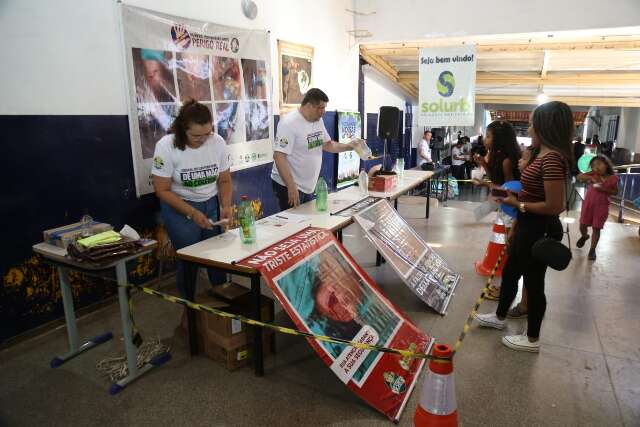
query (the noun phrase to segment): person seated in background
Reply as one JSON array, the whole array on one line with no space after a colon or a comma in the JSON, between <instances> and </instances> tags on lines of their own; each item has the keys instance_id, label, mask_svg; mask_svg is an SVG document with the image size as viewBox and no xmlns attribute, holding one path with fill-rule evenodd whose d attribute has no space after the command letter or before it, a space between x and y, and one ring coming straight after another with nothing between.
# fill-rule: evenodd
<instances>
[{"instance_id":1,"label":"person seated in background","mask_svg":"<svg viewBox=\"0 0 640 427\"><path fill-rule=\"evenodd\" d=\"M453 176L457 179L465 179L465 164L466 158L463 153L463 139L461 138L456 141L456 145L452 148L451 155L452 172Z\"/></svg>"},{"instance_id":2,"label":"person seated in background","mask_svg":"<svg viewBox=\"0 0 640 427\"><path fill-rule=\"evenodd\" d=\"M418 166L423 170L434 170L434 167L432 158L430 145L432 136L432 131L428 130L424 132L424 137L420 142L418 146L417 156L418 158Z\"/></svg>"}]
</instances>

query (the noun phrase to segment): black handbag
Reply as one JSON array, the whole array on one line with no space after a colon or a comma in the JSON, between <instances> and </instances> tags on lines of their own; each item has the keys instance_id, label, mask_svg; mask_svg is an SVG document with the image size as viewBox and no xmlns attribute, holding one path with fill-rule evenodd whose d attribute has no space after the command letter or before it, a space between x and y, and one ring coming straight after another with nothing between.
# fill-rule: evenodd
<instances>
[{"instance_id":1,"label":"black handbag","mask_svg":"<svg viewBox=\"0 0 640 427\"><path fill-rule=\"evenodd\" d=\"M545 236L537 240L532 247L532 255L536 260L553 269L559 271L565 270L568 266L572 258L571 250L559 240L549 236L548 229L548 221L547 223L547 229L545 232Z\"/></svg>"}]
</instances>

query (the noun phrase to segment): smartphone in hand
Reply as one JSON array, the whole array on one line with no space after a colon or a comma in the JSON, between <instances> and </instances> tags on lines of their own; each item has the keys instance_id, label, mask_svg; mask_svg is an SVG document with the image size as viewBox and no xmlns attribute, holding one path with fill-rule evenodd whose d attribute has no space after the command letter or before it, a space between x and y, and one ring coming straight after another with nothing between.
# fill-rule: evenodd
<instances>
[{"instance_id":1,"label":"smartphone in hand","mask_svg":"<svg viewBox=\"0 0 640 427\"><path fill-rule=\"evenodd\" d=\"M494 197L499 198L504 198L508 197L508 191L504 189L497 188L493 188L491 191L491 195Z\"/></svg>"}]
</instances>

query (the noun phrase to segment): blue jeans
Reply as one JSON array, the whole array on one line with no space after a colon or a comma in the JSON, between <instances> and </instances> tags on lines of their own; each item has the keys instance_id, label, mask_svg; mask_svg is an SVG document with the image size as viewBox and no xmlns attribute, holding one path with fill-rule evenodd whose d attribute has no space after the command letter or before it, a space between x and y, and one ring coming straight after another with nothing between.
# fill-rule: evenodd
<instances>
[{"instance_id":1,"label":"blue jeans","mask_svg":"<svg viewBox=\"0 0 640 427\"><path fill-rule=\"evenodd\" d=\"M290 208L288 201L288 190L286 186L283 186L276 182L277 181L272 180L272 188L277 199L281 212ZM309 194L299 191L299 199L301 204L305 203L314 199L315 198L313 194Z\"/></svg>"},{"instance_id":2,"label":"blue jeans","mask_svg":"<svg viewBox=\"0 0 640 427\"><path fill-rule=\"evenodd\" d=\"M162 217L173 247L178 250L214 236L220 234L220 227L215 227L211 230L201 228L194 222L188 219L183 215L164 202L160 202ZM193 273L188 275L189 277L196 278L197 268L193 271L186 272L185 267L185 263L180 260L175 261L177 265L176 277L177 287L181 297L192 301L195 296L195 280L191 283L186 283L186 273ZM184 200L194 208L199 210L214 221L218 220L218 198L215 196L204 202L195 202ZM212 285L223 284L226 280L226 274L216 269L208 268L208 276Z\"/></svg>"}]
</instances>

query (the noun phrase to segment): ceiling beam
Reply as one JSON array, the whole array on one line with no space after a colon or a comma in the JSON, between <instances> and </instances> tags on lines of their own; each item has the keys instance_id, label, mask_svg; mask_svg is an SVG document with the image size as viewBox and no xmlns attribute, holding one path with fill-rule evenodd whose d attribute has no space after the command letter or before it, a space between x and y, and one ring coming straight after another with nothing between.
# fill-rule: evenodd
<instances>
[{"instance_id":1,"label":"ceiling beam","mask_svg":"<svg viewBox=\"0 0 640 427\"><path fill-rule=\"evenodd\" d=\"M561 101L566 103L571 106L598 106L605 107L609 106L614 107L640 107L640 98L604 97L574 97L548 96L549 100ZM538 105L537 95L526 96L528 95L482 95L476 94L476 103L495 104L513 104Z\"/></svg>"},{"instance_id":2,"label":"ceiling beam","mask_svg":"<svg viewBox=\"0 0 640 427\"><path fill-rule=\"evenodd\" d=\"M587 72L583 73L569 72L547 72L544 77L539 73L520 73L498 72L477 72L476 77L476 83L480 85L510 86L535 85L590 86L640 86L640 72ZM397 78L400 83L411 83L417 85L418 79L418 71L397 72Z\"/></svg>"},{"instance_id":3,"label":"ceiling beam","mask_svg":"<svg viewBox=\"0 0 640 427\"><path fill-rule=\"evenodd\" d=\"M640 38L635 36L632 40L617 40L613 41L603 40L566 42L540 42L536 41L526 42L519 42L487 43L477 42L476 47L477 53L496 52L511 52L557 50L566 50L573 51L607 49L625 50L634 49L640 49ZM436 47L453 46L467 44L472 44L472 41L431 40L427 41L396 43L389 43L361 44L360 51L369 54L381 56L412 56L417 57L419 49L423 48Z\"/></svg>"},{"instance_id":4,"label":"ceiling beam","mask_svg":"<svg viewBox=\"0 0 640 427\"><path fill-rule=\"evenodd\" d=\"M417 78L415 82L407 82L399 80L398 71L390 64L382 58L375 55L361 54L362 58L377 70L390 79L393 83L397 85L408 95L417 101L418 95L418 91L415 89L413 84L417 84Z\"/></svg>"}]
</instances>

